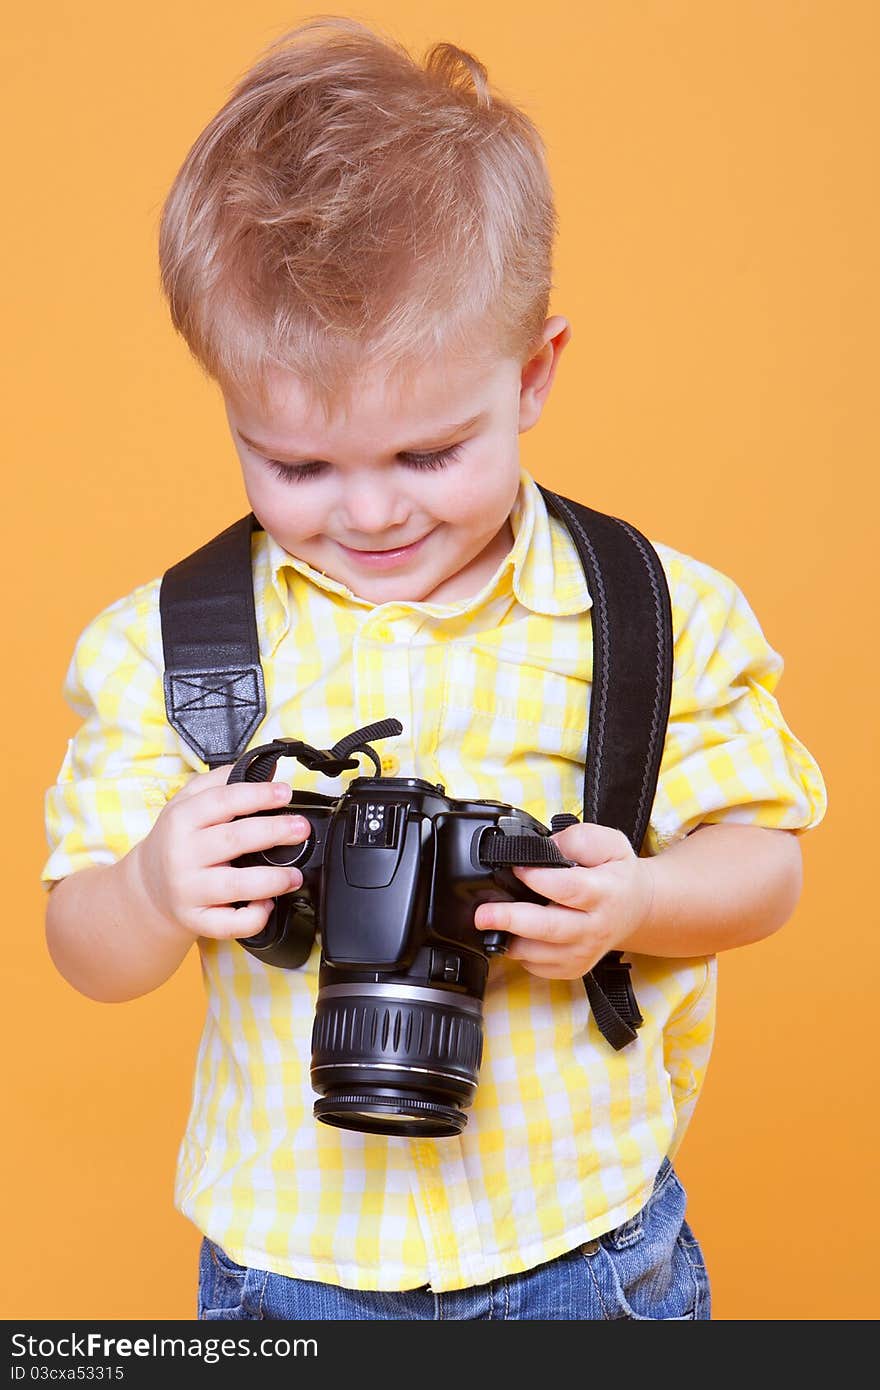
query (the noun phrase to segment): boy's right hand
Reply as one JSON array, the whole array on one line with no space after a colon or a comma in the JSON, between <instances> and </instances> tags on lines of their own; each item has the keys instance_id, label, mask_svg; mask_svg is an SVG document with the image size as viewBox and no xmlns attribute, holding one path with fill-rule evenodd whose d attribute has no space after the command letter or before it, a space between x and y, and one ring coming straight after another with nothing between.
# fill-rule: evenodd
<instances>
[{"instance_id":1,"label":"boy's right hand","mask_svg":"<svg viewBox=\"0 0 880 1390\"><path fill-rule=\"evenodd\" d=\"M298 815L261 815L290 803L291 786L276 781L227 783L233 763L194 776L164 807L150 832L131 852L136 860L140 881L152 907L160 916L190 935L225 939L254 936L264 929L276 898L301 886L303 876L297 868L276 866L234 867L232 861L243 855L281 845L304 843L310 832L309 821ZM246 902L247 907L233 908L235 902Z\"/></svg>"}]
</instances>

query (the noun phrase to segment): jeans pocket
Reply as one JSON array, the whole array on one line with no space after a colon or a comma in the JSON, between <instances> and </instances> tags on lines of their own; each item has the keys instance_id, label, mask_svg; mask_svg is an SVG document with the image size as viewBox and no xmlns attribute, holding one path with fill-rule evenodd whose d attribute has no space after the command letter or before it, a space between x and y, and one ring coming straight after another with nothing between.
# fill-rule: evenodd
<instances>
[{"instance_id":1,"label":"jeans pocket","mask_svg":"<svg viewBox=\"0 0 880 1390\"><path fill-rule=\"evenodd\" d=\"M199 1256L198 1319L247 1319L250 1315L244 1308L249 1270L231 1260L222 1249L207 1237L203 1237Z\"/></svg>"},{"instance_id":2,"label":"jeans pocket","mask_svg":"<svg viewBox=\"0 0 880 1390\"><path fill-rule=\"evenodd\" d=\"M582 1249L606 1317L639 1320L689 1320L710 1318L710 1290L702 1252L684 1218L687 1197L671 1165L663 1163L651 1198L636 1216Z\"/></svg>"}]
</instances>

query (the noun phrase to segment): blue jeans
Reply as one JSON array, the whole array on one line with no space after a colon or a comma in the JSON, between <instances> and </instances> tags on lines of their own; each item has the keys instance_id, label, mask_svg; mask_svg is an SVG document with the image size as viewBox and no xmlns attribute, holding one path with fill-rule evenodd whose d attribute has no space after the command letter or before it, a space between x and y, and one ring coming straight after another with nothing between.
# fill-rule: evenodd
<instances>
[{"instance_id":1,"label":"blue jeans","mask_svg":"<svg viewBox=\"0 0 880 1390\"><path fill-rule=\"evenodd\" d=\"M613 1230L531 1270L482 1285L435 1294L426 1286L400 1291L362 1291L277 1274L236 1264L211 1240L203 1238L199 1264L198 1315L199 1319L362 1320L587 1320L632 1319L685 1320L710 1318L710 1291L702 1252L684 1217L687 1198L668 1159L663 1161L649 1201L635 1216Z\"/></svg>"}]
</instances>

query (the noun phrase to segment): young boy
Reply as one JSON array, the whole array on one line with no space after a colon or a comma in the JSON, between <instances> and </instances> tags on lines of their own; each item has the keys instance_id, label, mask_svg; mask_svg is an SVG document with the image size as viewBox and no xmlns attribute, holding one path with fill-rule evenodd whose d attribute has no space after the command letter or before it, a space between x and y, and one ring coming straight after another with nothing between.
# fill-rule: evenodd
<instances>
[{"instance_id":1,"label":"young boy","mask_svg":"<svg viewBox=\"0 0 880 1390\"><path fill-rule=\"evenodd\" d=\"M413 1139L341 1130L315 1122L308 1067L320 948L300 970L268 967L235 942L263 930L274 898L302 882L299 869L234 866L241 854L306 839L309 824L267 813L290 799L290 783L228 783L229 765L209 772L165 718L158 577L105 609L78 639L65 694L83 720L47 798L48 947L61 974L95 1000L126 1001L159 987L198 942L208 1002L189 1122L180 1152L175 1204L201 1230L200 1318L709 1318L711 1302L702 1253L684 1218L685 1197L671 1163L703 1081L713 1034L716 953L770 935L793 913L802 885L798 833L822 820L826 796L818 766L786 726L773 694L783 668L737 585L706 564L658 543L673 602L673 697L658 786L642 856L610 826L573 824L554 837L575 868L515 870L548 903L481 906L475 922L514 934L507 957L493 959L484 1000L484 1061L467 1125L457 1138ZM581 814L591 657L590 596L573 543L518 460L518 435L538 423L571 329L548 312L555 214L541 141L529 119L489 89L482 65L448 44L436 46L421 67L401 47L353 21L322 18L284 36L248 74L187 155L164 207L159 256L174 323L221 390L257 530L251 560L268 713L251 746L286 736L327 748L353 729L393 715L404 733L381 744L383 773L442 781L451 797L509 801L548 824L557 811ZM592 1027L581 977L610 949L626 950L644 1023L633 1044L616 1053ZM294 786L338 797L345 783L294 765Z\"/></svg>"}]
</instances>

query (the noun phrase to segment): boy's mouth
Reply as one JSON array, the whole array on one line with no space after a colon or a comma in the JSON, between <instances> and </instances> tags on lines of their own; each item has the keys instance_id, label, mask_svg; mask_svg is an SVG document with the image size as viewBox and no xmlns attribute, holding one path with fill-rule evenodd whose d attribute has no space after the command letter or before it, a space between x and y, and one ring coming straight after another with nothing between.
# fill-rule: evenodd
<instances>
[{"instance_id":1,"label":"boy's mouth","mask_svg":"<svg viewBox=\"0 0 880 1390\"><path fill-rule=\"evenodd\" d=\"M355 563L381 569L388 568L404 562L415 554L433 532L429 532L424 536L405 546L382 550L366 550L356 549L340 544L340 548L353 559Z\"/></svg>"}]
</instances>

